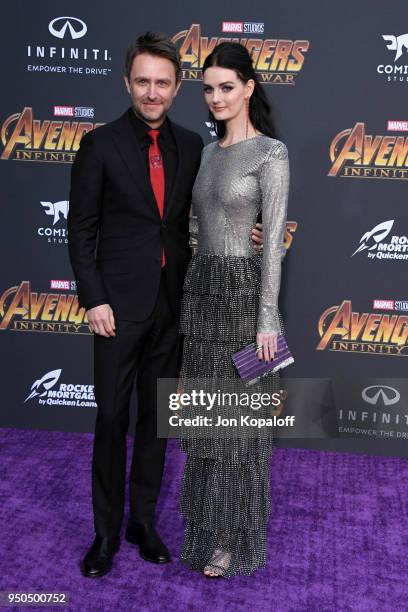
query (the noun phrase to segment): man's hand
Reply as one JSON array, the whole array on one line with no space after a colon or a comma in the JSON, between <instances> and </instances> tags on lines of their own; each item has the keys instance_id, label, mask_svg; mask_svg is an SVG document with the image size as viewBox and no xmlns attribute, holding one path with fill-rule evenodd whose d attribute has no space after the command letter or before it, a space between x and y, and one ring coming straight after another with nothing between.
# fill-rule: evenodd
<instances>
[{"instance_id":1,"label":"man's hand","mask_svg":"<svg viewBox=\"0 0 408 612\"><path fill-rule=\"evenodd\" d=\"M115 323L112 308L107 304L103 304L90 309L86 313L91 331L105 337L110 337L115 336Z\"/></svg>"},{"instance_id":2,"label":"man's hand","mask_svg":"<svg viewBox=\"0 0 408 612\"><path fill-rule=\"evenodd\" d=\"M263 246L263 238L262 225L261 223L257 223L251 234L252 242L253 240L255 250L260 251L262 250Z\"/></svg>"}]
</instances>

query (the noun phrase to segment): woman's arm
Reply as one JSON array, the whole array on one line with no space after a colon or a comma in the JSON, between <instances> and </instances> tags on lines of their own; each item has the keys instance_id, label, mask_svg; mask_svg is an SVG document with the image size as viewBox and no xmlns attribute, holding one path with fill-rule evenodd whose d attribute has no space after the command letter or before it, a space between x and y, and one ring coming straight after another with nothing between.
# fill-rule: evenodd
<instances>
[{"instance_id":1,"label":"woman's arm","mask_svg":"<svg viewBox=\"0 0 408 612\"><path fill-rule=\"evenodd\" d=\"M287 209L289 185L289 164L287 147L283 142L276 142L262 166L260 176L260 185L262 197L262 220L264 239L259 310L257 330L258 334L268 334L272 332L279 333L280 329L278 317L278 298L280 287L282 251L287 213Z\"/></svg>"}]
</instances>

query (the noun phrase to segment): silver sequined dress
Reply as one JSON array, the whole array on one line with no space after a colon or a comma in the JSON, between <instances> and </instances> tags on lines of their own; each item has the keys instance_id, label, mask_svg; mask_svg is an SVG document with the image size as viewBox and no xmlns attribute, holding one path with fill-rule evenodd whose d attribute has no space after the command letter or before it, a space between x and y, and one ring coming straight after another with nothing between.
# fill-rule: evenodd
<instances>
[{"instance_id":1,"label":"silver sequined dress","mask_svg":"<svg viewBox=\"0 0 408 612\"><path fill-rule=\"evenodd\" d=\"M254 341L257 332L283 331L278 305L289 180L288 154L286 146L278 140L260 135L224 148L214 141L203 149L201 165L193 190L193 213L197 218L198 248L189 265L185 280L181 319L181 332L184 336L183 355L180 377L181 382L196 378L237 378L231 359L231 353ZM187 454L180 499L181 511L187 522L181 560L200 572L211 561L226 576L251 573L266 562L266 527L271 508L270 491L270 460L273 439L181 439L180 446ZM262 213L264 247L262 255L255 251L251 236L260 209ZM260 387L271 392L279 390L277 374L261 379Z\"/></svg>"}]
</instances>

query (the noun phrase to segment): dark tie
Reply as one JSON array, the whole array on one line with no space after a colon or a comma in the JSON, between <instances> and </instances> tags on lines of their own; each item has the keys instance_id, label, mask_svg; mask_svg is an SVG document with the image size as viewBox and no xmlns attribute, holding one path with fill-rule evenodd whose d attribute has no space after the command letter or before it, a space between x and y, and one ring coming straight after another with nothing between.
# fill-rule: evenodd
<instances>
[{"instance_id":1,"label":"dark tie","mask_svg":"<svg viewBox=\"0 0 408 612\"><path fill-rule=\"evenodd\" d=\"M152 129L147 132L152 141L149 148L149 162L150 178L157 205L159 210L160 216L163 220L164 208L165 178L163 161L157 140L160 131ZM162 262L161 266L164 267L165 263L165 256L163 248L162 257Z\"/></svg>"}]
</instances>

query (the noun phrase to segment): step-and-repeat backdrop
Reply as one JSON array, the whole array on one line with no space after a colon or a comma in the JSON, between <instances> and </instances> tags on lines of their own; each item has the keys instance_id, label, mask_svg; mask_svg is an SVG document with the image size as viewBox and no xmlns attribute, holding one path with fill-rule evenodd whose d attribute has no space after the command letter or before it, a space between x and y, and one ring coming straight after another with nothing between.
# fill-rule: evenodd
<instances>
[{"instance_id":1,"label":"step-and-repeat backdrop","mask_svg":"<svg viewBox=\"0 0 408 612\"><path fill-rule=\"evenodd\" d=\"M96 412L92 376L92 340L83 309L79 308L67 253L70 168L83 134L119 116L130 105L123 82L124 60L128 43L148 29L167 33L179 47L183 63L183 84L170 114L173 120L200 133L206 143L214 138L202 96L201 67L206 56L220 40L238 40L252 52L257 73L271 101L279 136L288 146L292 173L281 301L289 341L297 362L287 370L287 376L305 379L303 388L320 387L323 407L330 412L326 439L296 440L298 446L384 453L404 454L408 432L408 386L405 378L408 364L408 287L405 281L408 262L407 184L408 174L408 26L404 0L387 5L366 0L351 4L302 0L248 3L241 0L203 3L100 1L96 4L73 1L20 2L3 7L3 33L1 39L2 82L0 164L2 201L0 233L2 272L0 282L1 391L1 426L92 432ZM305 422L313 417L311 403L298 387L295 406Z\"/></svg>"}]
</instances>

